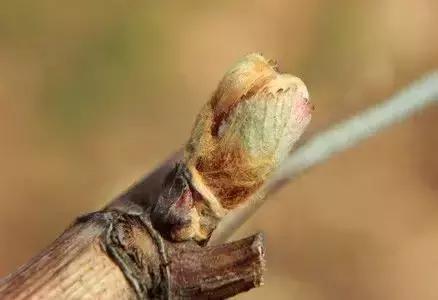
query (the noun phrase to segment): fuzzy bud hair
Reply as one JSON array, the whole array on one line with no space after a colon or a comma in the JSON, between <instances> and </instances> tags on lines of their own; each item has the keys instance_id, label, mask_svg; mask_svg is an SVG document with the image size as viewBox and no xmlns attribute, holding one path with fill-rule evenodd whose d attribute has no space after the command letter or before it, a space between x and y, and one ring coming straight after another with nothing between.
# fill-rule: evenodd
<instances>
[{"instance_id":1,"label":"fuzzy bud hair","mask_svg":"<svg viewBox=\"0 0 438 300\"><path fill-rule=\"evenodd\" d=\"M202 193L216 199L210 202L219 209L229 210L239 205L259 188L287 155L310 121L312 108L306 86L299 78L286 74L280 74L274 64L258 54L249 54L226 73L211 99L203 108L198 116L185 152L185 161Z\"/></svg>"}]
</instances>

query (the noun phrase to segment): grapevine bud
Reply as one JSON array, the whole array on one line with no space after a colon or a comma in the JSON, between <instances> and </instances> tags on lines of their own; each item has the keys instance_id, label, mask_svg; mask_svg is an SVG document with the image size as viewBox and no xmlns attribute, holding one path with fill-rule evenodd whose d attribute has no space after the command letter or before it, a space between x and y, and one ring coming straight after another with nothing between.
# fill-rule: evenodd
<instances>
[{"instance_id":1,"label":"grapevine bud","mask_svg":"<svg viewBox=\"0 0 438 300\"><path fill-rule=\"evenodd\" d=\"M154 210L159 217L161 211L166 213L166 223L172 223L171 234L174 240L194 239L200 242L206 242L220 220L231 210L245 203L259 189L287 155L310 121L313 107L310 103L307 88L299 78L286 74L279 73L276 65L259 54L251 54L245 57L226 73L209 102L203 107L196 120L190 139L185 148L185 155L183 163L187 169L190 179L181 191L181 196L173 201L165 197L162 200L164 208L168 205L169 209ZM187 195L191 197L188 202Z\"/></svg>"},{"instance_id":2,"label":"grapevine bud","mask_svg":"<svg viewBox=\"0 0 438 300\"><path fill-rule=\"evenodd\" d=\"M309 95L305 84L298 78L288 74L279 73L276 65L259 54L249 54L226 73L209 102L204 106L197 119L185 152L185 160L201 191L208 193L207 197L214 196L224 210L235 208L257 190L288 154L311 120L311 112L313 108L309 101Z\"/></svg>"}]
</instances>

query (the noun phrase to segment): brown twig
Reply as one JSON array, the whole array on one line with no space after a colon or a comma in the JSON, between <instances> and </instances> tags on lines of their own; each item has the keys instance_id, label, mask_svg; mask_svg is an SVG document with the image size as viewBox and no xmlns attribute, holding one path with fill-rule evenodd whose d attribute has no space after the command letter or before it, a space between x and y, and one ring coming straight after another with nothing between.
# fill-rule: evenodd
<instances>
[{"instance_id":1,"label":"brown twig","mask_svg":"<svg viewBox=\"0 0 438 300\"><path fill-rule=\"evenodd\" d=\"M221 299L261 285L264 260L264 250L261 236L257 235L234 243L211 247L201 247L195 243L171 243L162 239L160 235L138 217L122 214L116 211L95 213L81 218L45 251L15 273L4 279L0 286L0 299L76 299L80 298L99 299L130 299L134 298L147 299L181 299L198 298Z\"/></svg>"}]
</instances>

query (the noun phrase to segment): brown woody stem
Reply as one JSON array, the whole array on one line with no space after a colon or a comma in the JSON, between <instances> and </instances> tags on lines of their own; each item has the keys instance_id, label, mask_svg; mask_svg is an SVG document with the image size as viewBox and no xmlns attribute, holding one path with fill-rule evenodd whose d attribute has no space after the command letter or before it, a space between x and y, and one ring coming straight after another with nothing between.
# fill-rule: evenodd
<instances>
[{"instance_id":1,"label":"brown woody stem","mask_svg":"<svg viewBox=\"0 0 438 300\"><path fill-rule=\"evenodd\" d=\"M30 298L59 299L97 298L124 299L182 299L199 298L222 299L260 285L262 281L262 274L264 263L264 253L263 242L260 235L225 245L203 248L193 242L173 243L162 239L161 235L153 229L147 219L137 216L129 215L116 211L108 211L94 213L81 218L61 235L49 248L15 273L3 279L0 283L0 299L26 299Z\"/></svg>"},{"instance_id":2,"label":"brown woody stem","mask_svg":"<svg viewBox=\"0 0 438 300\"><path fill-rule=\"evenodd\" d=\"M258 286L262 285L262 274L264 267L264 248L262 234L257 234L248 238L231 243L223 245L200 248L195 246L193 249L178 249L173 255L174 259L170 265L171 275L172 281L177 282L178 286L172 289L174 298L192 298L197 299L201 298L218 299L229 297Z\"/></svg>"}]
</instances>

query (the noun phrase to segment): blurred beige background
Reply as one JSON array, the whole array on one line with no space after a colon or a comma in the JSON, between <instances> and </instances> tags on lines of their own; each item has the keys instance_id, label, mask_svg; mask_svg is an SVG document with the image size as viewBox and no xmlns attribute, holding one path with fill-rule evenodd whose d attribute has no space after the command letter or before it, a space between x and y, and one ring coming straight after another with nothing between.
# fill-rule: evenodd
<instances>
[{"instance_id":1,"label":"blurred beige background","mask_svg":"<svg viewBox=\"0 0 438 300\"><path fill-rule=\"evenodd\" d=\"M433 0L331 1L316 0L304 1L269 0L249 1L103 1L7 0L0 3L0 277L12 271L50 243L76 216L97 209L159 163L185 142L197 112L210 95L224 72L236 59L250 52L259 51L278 60L282 70L300 76L307 84L316 109L310 131L314 132L381 100L423 74L438 67L438 2ZM268 266L265 286L237 297L241 299L438 299L438 109L436 105L305 174L277 193L239 232L239 237L261 229L266 234Z\"/></svg>"}]
</instances>

